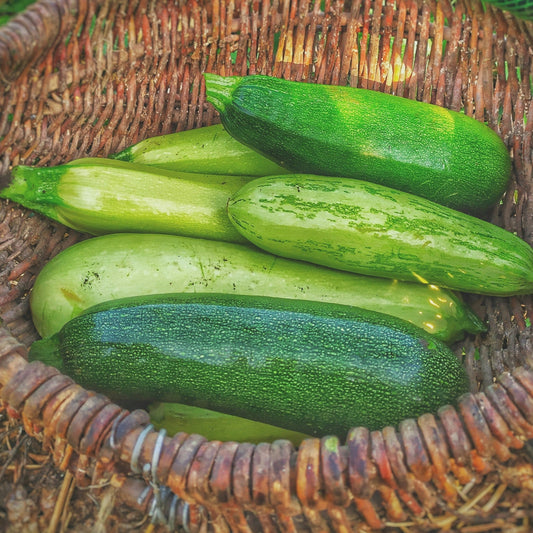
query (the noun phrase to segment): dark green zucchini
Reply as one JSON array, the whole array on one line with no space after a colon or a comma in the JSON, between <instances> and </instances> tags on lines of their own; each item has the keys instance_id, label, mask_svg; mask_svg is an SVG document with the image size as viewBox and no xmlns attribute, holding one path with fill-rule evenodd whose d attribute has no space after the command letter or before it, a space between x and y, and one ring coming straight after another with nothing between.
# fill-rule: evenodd
<instances>
[{"instance_id":1,"label":"dark green zucchini","mask_svg":"<svg viewBox=\"0 0 533 533\"><path fill-rule=\"evenodd\" d=\"M106 302L94 307L68 322L57 335L32 344L30 357L56 366L85 387L99 391L117 400L180 402L248 418L313 435L336 434L343 437L350 427L359 425L377 429L426 412L434 412L443 404L452 403L468 389L466 374L458 359L448 347L419 328L393 317L349 306L269 297L182 293L167 295L153 295Z\"/></svg>"},{"instance_id":2,"label":"dark green zucchini","mask_svg":"<svg viewBox=\"0 0 533 533\"><path fill-rule=\"evenodd\" d=\"M207 100L215 106L225 127L235 138L269 157L286 168L295 172L355 178L378 183L424 197L452 208L473 213L482 212L497 202L507 188L511 172L511 159L505 144L491 128L467 115L438 106L371 90L349 87L297 82L265 76L226 77L205 73Z\"/></svg>"}]
</instances>

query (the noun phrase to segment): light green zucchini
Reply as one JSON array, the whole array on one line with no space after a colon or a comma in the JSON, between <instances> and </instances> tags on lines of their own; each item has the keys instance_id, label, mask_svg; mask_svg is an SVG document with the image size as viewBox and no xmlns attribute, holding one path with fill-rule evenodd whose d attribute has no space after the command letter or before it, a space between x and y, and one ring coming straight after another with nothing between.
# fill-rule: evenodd
<instances>
[{"instance_id":1,"label":"light green zucchini","mask_svg":"<svg viewBox=\"0 0 533 533\"><path fill-rule=\"evenodd\" d=\"M254 176L261 176L287 173L288 171L244 144L233 138L224 128L221 124L213 125L149 138L127 148L117 154L111 155L112 158L129 162L138 163L175 171L195 173Z\"/></svg>"},{"instance_id":2,"label":"light green zucchini","mask_svg":"<svg viewBox=\"0 0 533 533\"><path fill-rule=\"evenodd\" d=\"M34 323L41 336L48 336L58 331L66 322L94 304L107 300L137 295L174 292L215 292L233 294L251 294L347 304L395 315L431 332L438 338L449 341L461 338L465 331L475 333L483 330L484 326L467 305L455 294L431 285L423 285L354 274L281 258L245 245L159 234L124 234L107 235L88 239L69 247L48 262L37 277L30 296L30 303Z\"/></svg>"},{"instance_id":3,"label":"light green zucchini","mask_svg":"<svg viewBox=\"0 0 533 533\"><path fill-rule=\"evenodd\" d=\"M272 442L279 439L290 440L296 447L309 435L241 417L186 404L166 402L156 402L147 406L150 419L156 430L165 429L170 436L182 432L190 434L199 434L210 440L232 441L257 443L264 442Z\"/></svg>"},{"instance_id":4,"label":"light green zucchini","mask_svg":"<svg viewBox=\"0 0 533 533\"><path fill-rule=\"evenodd\" d=\"M51 167L38 167L18 166L13 169L13 178L10 184L0 191L0 197L7 198L76 230L94 235L119 232L165 233L236 242L245 241L228 220L226 206L229 196L252 178L244 176L232 176L180 173L104 158L82 158L63 165Z\"/></svg>"}]
</instances>

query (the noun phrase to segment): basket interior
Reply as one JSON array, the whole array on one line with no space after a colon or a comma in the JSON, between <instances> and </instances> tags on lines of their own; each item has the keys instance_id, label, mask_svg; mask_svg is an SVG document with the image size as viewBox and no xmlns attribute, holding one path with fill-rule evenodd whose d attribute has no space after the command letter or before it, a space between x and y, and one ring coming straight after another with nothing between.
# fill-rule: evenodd
<instances>
[{"instance_id":1,"label":"basket interior","mask_svg":"<svg viewBox=\"0 0 533 533\"><path fill-rule=\"evenodd\" d=\"M202 75L206 71L227 75L266 74L304 82L348 85L383 91L461 111L489 125L502 137L513 158L513 178L506 195L487 217L492 222L511 231L533 246L533 188L531 138L533 123L531 100L532 25L477 0L317 1L153 1L102 0L98 2L42 0L0 30L0 177L7 180L13 164L56 165L87 156L106 156L148 137L216 123L220 120L211 106L206 103ZM29 313L28 298L34 279L46 262L64 248L86 237L4 200L0 206L0 316L9 333L27 347L37 338ZM467 295L463 296L489 328L486 334L468 337L453 347L468 371L472 392L488 387L501 372L531 363L532 351L532 328L533 302L531 296L504 298Z\"/></svg>"}]
</instances>

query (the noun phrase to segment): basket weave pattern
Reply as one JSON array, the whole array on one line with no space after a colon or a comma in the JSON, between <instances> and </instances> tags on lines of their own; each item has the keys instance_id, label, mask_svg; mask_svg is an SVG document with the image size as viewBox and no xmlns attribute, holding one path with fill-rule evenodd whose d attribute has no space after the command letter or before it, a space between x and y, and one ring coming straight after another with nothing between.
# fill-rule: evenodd
<instances>
[{"instance_id":1,"label":"basket weave pattern","mask_svg":"<svg viewBox=\"0 0 533 533\"><path fill-rule=\"evenodd\" d=\"M500 134L513 156L513 181L501 204L488 217L533 245L532 107L530 86L533 26L477 1L386 0L382 3L365 0L312 2L304 0L266 1L132 1L42 0L0 30L0 176L8 177L12 164L57 165L84 156L106 156L148 137L215 123L219 118L206 102L201 73L240 74L259 73L308 82L359 86L429 102L464 112L489 125ZM487 522L498 499L506 497L531 503L533 469L524 444L533 437L533 376L528 369L533 353L531 319L533 312L532 296L505 298L465 296L489 328L488 333L455 345L469 374L472 393L463 397L457 410L444 405L438 413L375 432L355 427L344 442L332 437L305 440L296 450L288 441L258 444L210 442L198 435L166 436L151 429L145 411L128 412L102 396L86 391L53 369L25 361L26 348L37 337L29 315L27 295L38 272L50 257L84 237L5 201L0 205L0 315L5 326L0 332L0 398L10 417L21 419L27 432L41 439L60 469L71 471L81 485L112 476L127 503L148 512L152 503L192 531L348 531L411 521L421 526L452 525L463 508L465 487L474 488L485 505ZM504 518L508 524L519 518L510 511Z\"/></svg>"}]
</instances>

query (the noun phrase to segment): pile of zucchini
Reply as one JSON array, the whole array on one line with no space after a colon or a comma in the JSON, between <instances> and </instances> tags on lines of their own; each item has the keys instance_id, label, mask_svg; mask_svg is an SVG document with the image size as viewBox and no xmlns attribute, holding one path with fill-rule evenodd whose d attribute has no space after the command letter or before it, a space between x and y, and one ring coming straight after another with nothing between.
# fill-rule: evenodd
<instances>
[{"instance_id":1,"label":"pile of zucchini","mask_svg":"<svg viewBox=\"0 0 533 533\"><path fill-rule=\"evenodd\" d=\"M84 386L104 393L121 402L157 403L158 423L176 419L175 413L200 408L188 421L208 420L202 426L172 426L172 430L209 431L218 415L233 428L235 437L255 441L282 437L297 441L307 435L335 434L342 438L352 426L362 425L375 430L454 402L470 388L465 371L449 345L469 334L481 334L486 328L458 292L503 296L533 293L533 249L517 236L479 218L502 197L509 183L512 161L498 134L472 118L436 106L367 90L294 82L263 76L229 77L205 74L207 99L219 112L223 124L144 140L109 158L88 158L49 168L18 166L0 195L90 236L56 256L42 269L31 292L31 315L42 339L31 346L30 357L56 366Z\"/></svg>"}]
</instances>

